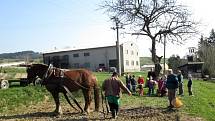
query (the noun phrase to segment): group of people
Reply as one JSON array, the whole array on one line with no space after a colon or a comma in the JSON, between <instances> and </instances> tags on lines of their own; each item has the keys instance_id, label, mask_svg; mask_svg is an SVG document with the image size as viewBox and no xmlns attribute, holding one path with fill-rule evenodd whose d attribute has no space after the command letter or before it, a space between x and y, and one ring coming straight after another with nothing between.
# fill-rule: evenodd
<instances>
[{"instance_id":1,"label":"group of people","mask_svg":"<svg viewBox=\"0 0 215 121\"><path fill-rule=\"evenodd\" d=\"M144 80L144 79L140 74L139 76L137 81L136 82L135 75L132 75L128 73L125 75L126 82L126 86L131 92L135 93L138 91L136 89L138 86L139 90L139 95L142 96L143 94Z\"/></svg>"},{"instance_id":2,"label":"group of people","mask_svg":"<svg viewBox=\"0 0 215 121\"><path fill-rule=\"evenodd\" d=\"M174 107L173 102L174 99L175 101L177 93L177 88L179 92L178 96L179 95L183 96L184 95L183 82L183 76L180 70L179 70L177 75L172 72L174 71L170 70L169 71L169 75L168 73L167 79L166 86L168 90L168 96L169 104L168 108L172 109ZM192 78L191 74L188 74L188 81L187 85L188 89L188 92L190 96L193 96L192 89Z\"/></svg>"},{"instance_id":3,"label":"group of people","mask_svg":"<svg viewBox=\"0 0 215 121\"><path fill-rule=\"evenodd\" d=\"M113 119L114 118L116 118L119 110L120 99L120 95L121 89L125 91L128 95L132 95L132 92L136 93L137 92L136 88L138 85L139 91L139 95L142 96L144 91L143 92L144 84L144 79L141 75L139 76L137 81L135 80L135 76L127 73L126 76L126 85L117 77L119 76L117 72L113 72L112 76L104 81L102 85L103 92L104 90L105 92L105 96L108 102ZM178 75L174 74L172 70L169 70L167 77L165 74L163 77L157 80L156 79L154 74L153 71L149 72L147 78L148 76L145 86L146 87L150 88L149 89L147 94L150 96L154 93L155 86L156 84L158 88L157 91L157 95L160 96L164 96L167 94L169 102L169 104L168 108L172 108L174 107L172 103L173 100L176 99L177 91L178 88L179 90L179 95L183 96L184 92L183 85L183 76L180 71L178 71ZM189 95L192 95L192 76L188 74L188 89Z\"/></svg>"}]
</instances>

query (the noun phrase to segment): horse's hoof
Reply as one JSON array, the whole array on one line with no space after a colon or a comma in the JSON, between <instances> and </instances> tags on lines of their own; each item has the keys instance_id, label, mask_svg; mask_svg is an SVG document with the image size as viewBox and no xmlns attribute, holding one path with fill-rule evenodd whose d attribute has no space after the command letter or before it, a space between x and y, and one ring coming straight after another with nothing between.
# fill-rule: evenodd
<instances>
[{"instance_id":1,"label":"horse's hoof","mask_svg":"<svg viewBox=\"0 0 215 121\"><path fill-rule=\"evenodd\" d=\"M55 111L52 113L56 116L57 116L64 114L60 111L61 112Z\"/></svg>"},{"instance_id":2,"label":"horse's hoof","mask_svg":"<svg viewBox=\"0 0 215 121\"><path fill-rule=\"evenodd\" d=\"M88 115L90 113L94 111L90 109L89 109L85 111Z\"/></svg>"}]
</instances>

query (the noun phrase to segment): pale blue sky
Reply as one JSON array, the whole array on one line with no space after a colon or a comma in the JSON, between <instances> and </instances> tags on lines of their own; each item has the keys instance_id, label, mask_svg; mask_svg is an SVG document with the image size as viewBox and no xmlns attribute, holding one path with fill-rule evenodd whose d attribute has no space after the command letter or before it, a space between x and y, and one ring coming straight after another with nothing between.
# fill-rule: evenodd
<instances>
[{"instance_id":1,"label":"pale blue sky","mask_svg":"<svg viewBox=\"0 0 215 121\"><path fill-rule=\"evenodd\" d=\"M100 26L104 25L108 22L108 18L103 15L101 11L95 10L98 8L99 0L37 0L0 0L0 17L1 15L0 24L0 40L1 42L0 53L21 51L23 50L27 50L42 51L50 49L54 47L61 48L68 46L76 46L76 45L81 37L81 33L88 33L85 31L94 26Z\"/></svg>"},{"instance_id":2,"label":"pale blue sky","mask_svg":"<svg viewBox=\"0 0 215 121\"><path fill-rule=\"evenodd\" d=\"M0 53L16 52L21 51L28 50L32 50L38 52L43 52L51 50L55 47L59 49L71 47L71 48L88 47L111 45L115 44L116 38L116 32L110 29L114 24L109 20L108 16L104 14L101 10L96 10L101 2L103 0L0 0ZM214 27L214 23L215 19L213 16L214 8L214 4L213 0L194 0L182 0L186 4L190 6L195 16L195 19L201 19L205 25L203 29L203 33L207 34ZM140 37L139 38L133 37L129 35L120 35L120 41L123 42L129 40L136 42L139 46L141 56L151 56L148 48L152 47L150 41L143 41L144 39ZM179 46L172 48L171 46L167 46L167 56L174 54L178 54L182 56L187 52L187 47L192 46L196 46L196 39L195 42L191 41L186 43L183 47ZM158 54L162 55L163 50L162 45L158 45Z\"/></svg>"}]
</instances>

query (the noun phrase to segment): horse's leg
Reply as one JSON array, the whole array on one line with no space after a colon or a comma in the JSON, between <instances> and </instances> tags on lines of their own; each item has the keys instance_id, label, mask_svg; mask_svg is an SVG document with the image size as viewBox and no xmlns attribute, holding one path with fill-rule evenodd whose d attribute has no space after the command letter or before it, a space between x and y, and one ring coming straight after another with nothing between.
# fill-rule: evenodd
<instances>
[{"instance_id":1,"label":"horse's leg","mask_svg":"<svg viewBox=\"0 0 215 121\"><path fill-rule=\"evenodd\" d=\"M90 105L92 100L91 93L92 89L91 88L89 89L83 89L83 92L85 101L85 105L84 110L88 113L90 113L91 112L89 108L90 108Z\"/></svg>"},{"instance_id":2,"label":"horse's leg","mask_svg":"<svg viewBox=\"0 0 215 121\"><path fill-rule=\"evenodd\" d=\"M60 104L59 97L59 92L57 91L52 91L51 93L54 99L56 105L56 109L55 109L54 113L61 114L63 114L62 111Z\"/></svg>"}]
</instances>

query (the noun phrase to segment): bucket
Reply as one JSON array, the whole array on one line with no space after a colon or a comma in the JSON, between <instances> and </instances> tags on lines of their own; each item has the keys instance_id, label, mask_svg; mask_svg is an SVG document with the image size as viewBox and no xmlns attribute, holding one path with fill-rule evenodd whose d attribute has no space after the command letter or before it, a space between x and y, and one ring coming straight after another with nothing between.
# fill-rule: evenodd
<instances>
[{"instance_id":1,"label":"bucket","mask_svg":"<svg viewBox=\"0 0 215 121\"><path fill-rule=\"evenodd\" d=\"M176 108L180 108L183 104L181 100L177 97L176 98L171 101L173 102L171 102L174 107Z\"/></svg>"}]
</instances>

